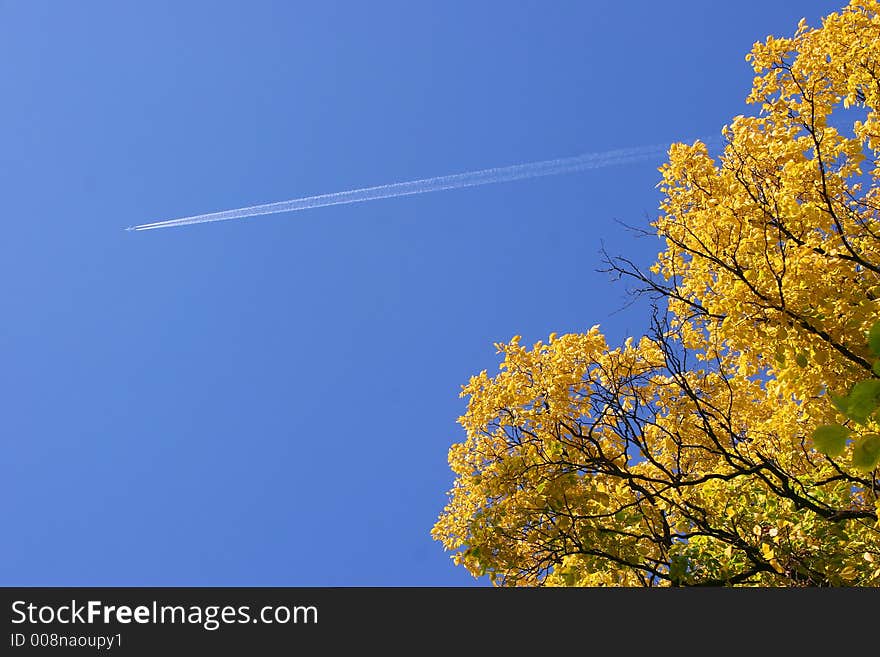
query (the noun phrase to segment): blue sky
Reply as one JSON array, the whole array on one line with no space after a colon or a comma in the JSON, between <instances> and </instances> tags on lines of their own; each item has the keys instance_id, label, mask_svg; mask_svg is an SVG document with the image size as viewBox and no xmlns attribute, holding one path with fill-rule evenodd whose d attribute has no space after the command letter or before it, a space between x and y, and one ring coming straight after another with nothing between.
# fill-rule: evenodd
<instances>
[{"instance_id":1,"label":"blue sky","mask_svg":"<svg viewBox=\"0 0 880 657\"><path fill-rule=\"evenodd\" d=\"M623 287L599 272L599 244L649 265L660 243L634 239L615 222L644 225L657 214L659 161L254 219L139 233L124 232L129 225L304 196L496 166L715 135L744 105L753 73L743 58L755 40L792 33L802 15L813 24L843 2L384 2L128 2L0 0L0 186L4 199L0 250L2 440L0 578L2 585L103 586L485 586L455 565L429 533L453 480L445 458L450 445L462 439L460 386L475 372L498 369L494 343L520 333L526 343L599 324L614 343L646 329L642 308L623 311Z\"/></svg>"}]
</instances>

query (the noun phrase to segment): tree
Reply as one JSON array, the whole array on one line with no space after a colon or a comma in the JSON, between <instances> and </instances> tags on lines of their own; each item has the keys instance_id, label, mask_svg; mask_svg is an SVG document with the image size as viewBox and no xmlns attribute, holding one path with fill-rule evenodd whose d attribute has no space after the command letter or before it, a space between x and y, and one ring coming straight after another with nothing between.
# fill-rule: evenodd
<instances>
[{"instance_id":1,"label":"tree","mask_svg":"<svg viewBox=\"0 0 880 657\"><path fill-rule=\"evenodd\" d=\"M497 346L504 359L496 376L483 371L463 387L465 441L452 446L448 461L457 478L432 533L475 576L487 575L495 585L667 586L692 585L880 585L880 535L878 490L880 369L875 362L880 351L880 307L880 4L875 0L856 0L812 29L802 19L793 38L768 38L747 56L757 74L747 101L761 108L757 116L737 116L723 130L724 148L716 163L703 143L673 144L661 172L662 214L652 225L666 246L647 272L623 257L607 257L608 271L636 282L635 293L650 295L654 309L646 335L610 349L597 325L583 334L554 335L527 348L518 337Z\"/></svg>"}]
</instances>

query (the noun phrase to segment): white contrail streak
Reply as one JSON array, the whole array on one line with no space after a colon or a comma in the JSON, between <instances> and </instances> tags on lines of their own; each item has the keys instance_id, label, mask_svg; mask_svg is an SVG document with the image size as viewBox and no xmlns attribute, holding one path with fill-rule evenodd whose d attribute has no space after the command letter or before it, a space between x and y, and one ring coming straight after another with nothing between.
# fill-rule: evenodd
<instances>
[{"instance_id":1,"label":"white contrail streak","mask_svg":"<svg viewBox=\"0 0 880 657\"><path fill-rule=\"evenodd\" d=\"M474 171L305 197L289 200L132 226L125 230L142 231L244 218L274 213L298 211L333 205L346 204L496 183L607 167L648 160L664 154L670 145L657 145L584 154L577 156Z\"/></svg>"}]
</instances>

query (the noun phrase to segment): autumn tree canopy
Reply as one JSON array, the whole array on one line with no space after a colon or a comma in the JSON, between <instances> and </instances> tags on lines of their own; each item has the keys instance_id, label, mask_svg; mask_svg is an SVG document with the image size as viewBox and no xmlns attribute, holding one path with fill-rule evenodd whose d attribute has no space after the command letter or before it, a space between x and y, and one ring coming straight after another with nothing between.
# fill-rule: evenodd
<instances>
[{"instance_id":1,"label":"autumn tree canopy","mask_svg":"<svg viewBox=\"0 0 880 657\"><path fill-rule=\"evenodd\" d=\"M656 302L644 336L610 347L596 325L582 334L554 335L529 347L516 338L497 346L503 358L497 375L479 374L463 387L465 441L451 447L448 459L457 479L432 534L475 576L487 575L497 585L663 586L700 585L880 585L880 535L878 490L880 365L880 284L880 2L856 0L812 29L802 20L792 38L769 37L746 56L756 72L748 102L756 106L754 116L736 116L723 131L723 154L713 159L703 143L673 144L661 172L662 212L652 226L666 244L655 264L645 271L626 258L608 258L609 269L632 280Z\"/></svg>"}]
</instances>

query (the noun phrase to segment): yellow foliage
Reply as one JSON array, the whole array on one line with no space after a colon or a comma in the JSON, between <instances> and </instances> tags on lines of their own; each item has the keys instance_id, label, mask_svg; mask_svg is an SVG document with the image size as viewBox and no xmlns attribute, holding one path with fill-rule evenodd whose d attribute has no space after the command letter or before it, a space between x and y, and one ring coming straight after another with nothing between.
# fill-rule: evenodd
<instances>
[{"instance_id":1,"label":"yellow foliage","mask_svg":"<svg viewBox=\"0 0 880 657\"><path fill-rule=\"evenodd\" d=\"M802 20L792 38L767 37L747 55L756 75L747 101L759 108L756 116L737 116L723 130L725 149L716 162L703 143L673 144L661 172L662 213L653 225L667 245L649 271L667 306L648 335L611 349L597 326L582 334L550 335L548 342L524 346L519 336L497 347L503 360L495 377L483 371L461 389L468 408L460 420L467 438L450 449L449 463L457 479L432 533L474 576L487 575L498 585L659 586L696 584L795 585L880 585L880 533L877 470L866 474L814 450L808 437L813 426L845 421L830 399L873 373L865 335L880 313L880 5L876 0L856 0L812 29Z\"/></svg>"}]
</instances>

